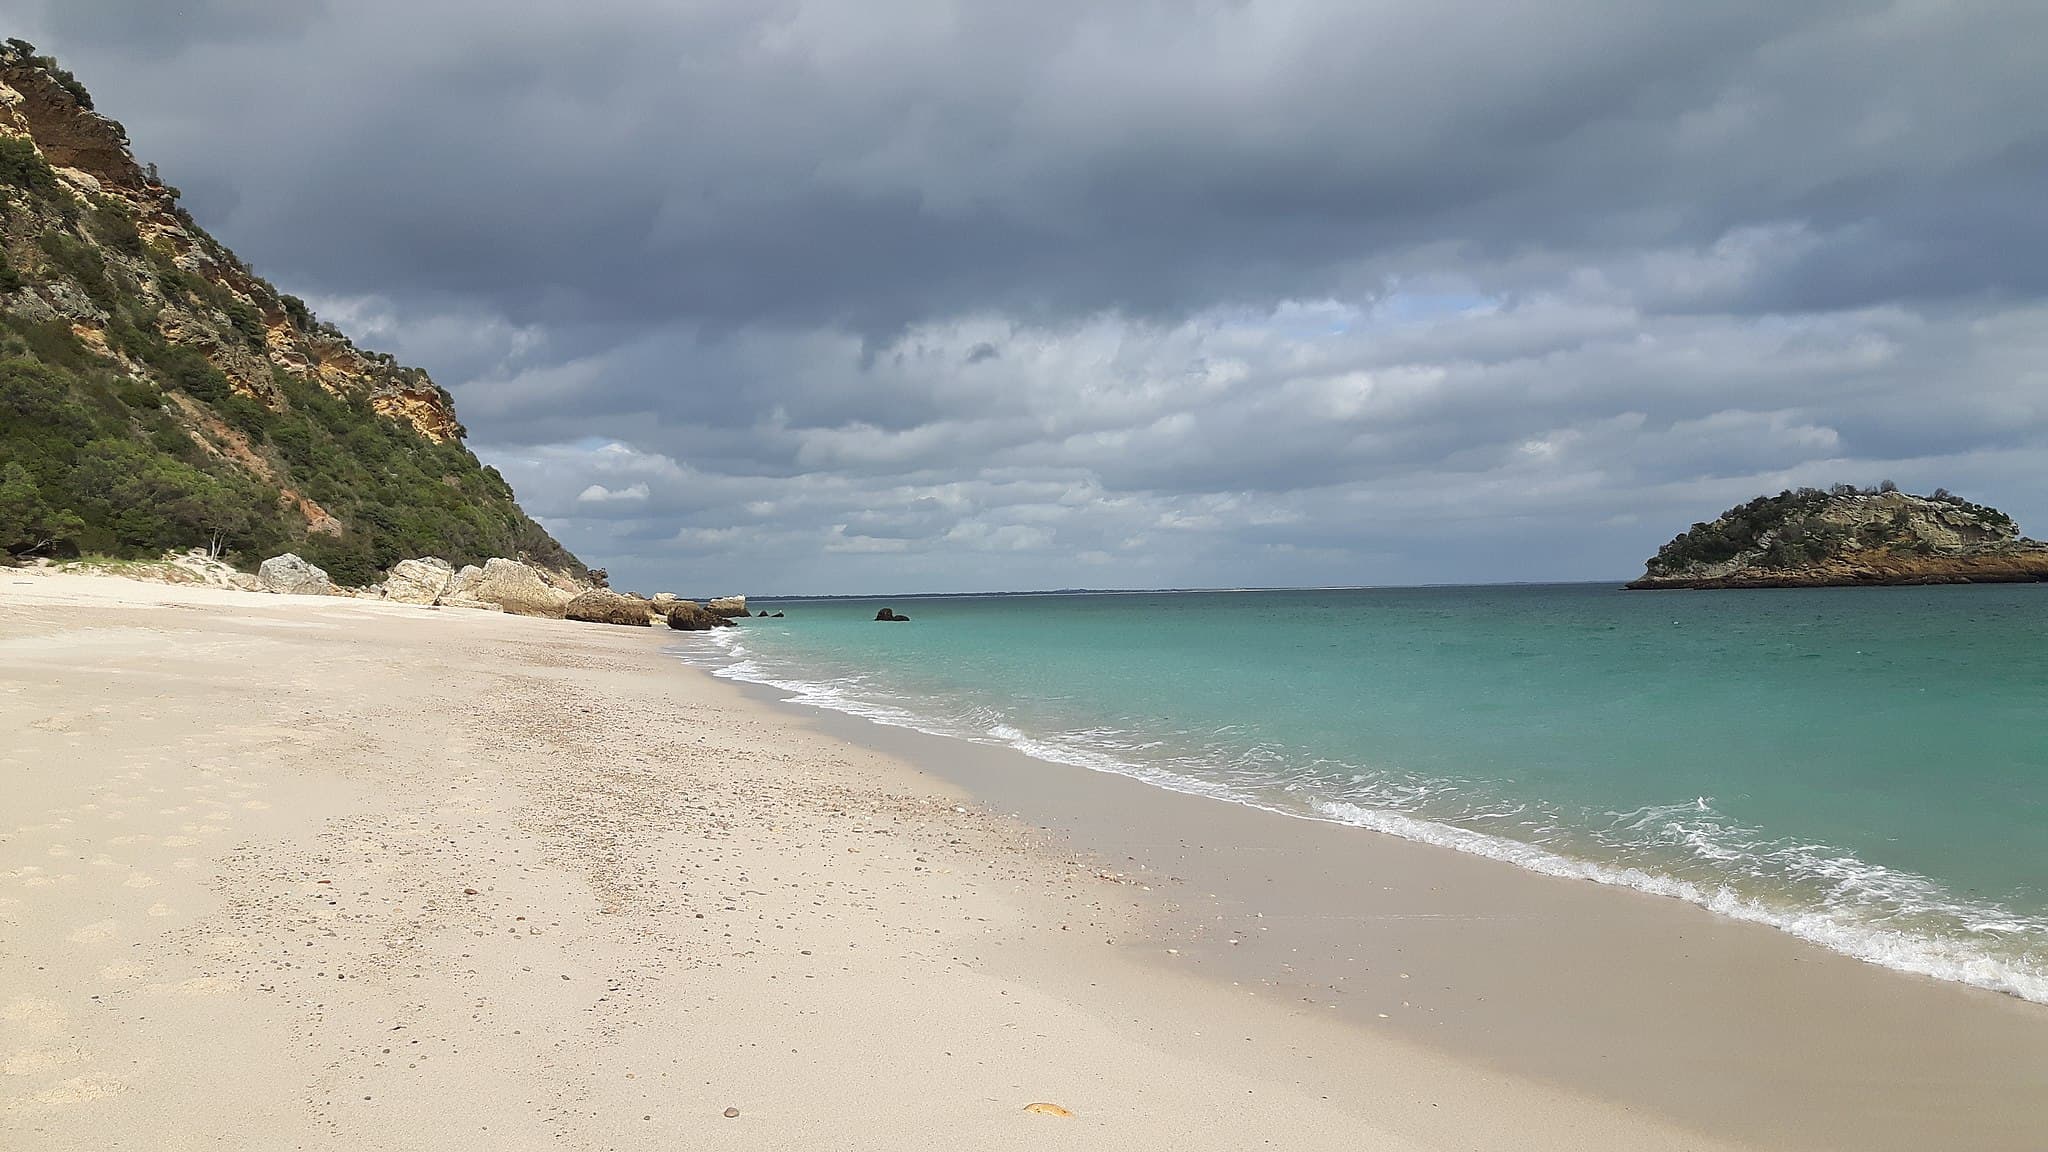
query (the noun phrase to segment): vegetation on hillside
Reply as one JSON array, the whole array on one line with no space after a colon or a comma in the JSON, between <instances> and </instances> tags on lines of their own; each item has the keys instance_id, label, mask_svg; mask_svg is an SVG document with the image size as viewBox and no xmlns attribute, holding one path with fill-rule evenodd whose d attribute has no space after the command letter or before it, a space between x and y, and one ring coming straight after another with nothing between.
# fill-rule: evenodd
<instances>
[{"instance_id":1,"label":"vegetation on hillside","mask_svg":"<svg viewBox=\"0 0 2048 1152\"><path fill-rule=\"evenodd\" d=\"M366 584L400 558L433 554L463 565L498 555L525 555L567 567L567 554L518 509L506 481L458 443L434 444L407 425L377 416L362 403L278 374L290 407L278 413L233 392L203 361L156 350L167 366L152 379L125 376L92 353L62 323L28 324L9 318L0 323L0 545L14 553L154 556L165 550L218 542L228 559L246 567L287 548L298 551L346 584ZM342 527L338 533L312 531L286 486L325 510ZM255 466L235 463L228 453L240 450Z\"/></svg>"},{"instance_id":2,"label":"vegetation on hillside","mask_svg":"<svg viewBox=\"0 0 2048 1152\"><path fill-rule=\"evenodd\" d=\"M1758 551L1753 563L1766 569L1788 569L1836 555L1850 539L1850 529L1818 516L1837 499L1888 495L1899 491L1889 480L1872 489L1842 483L1825 490L1810 487L1787 489L1774 496L1762 496L1728 510L1712 522L1700 522L1665 545L1647 563L1650 577L1677 575L1695 567L1722 563ZM1889 522L1868 522L1857 529L1855 543L1866 548L1899 548L1922 551L1930 547L1907 529L1909 511L1901 504ZM1953 506L1986 529L2010 535L2018 530L2012 520L1994 508L1970 502L1941 489L1922 499Z\"/></svg>"},{"instance_id":3,"label":"vegetation on hillside","mask_svg":"<svg viewBox=\"0 0 2048 1152\"><path fill-rule=\"evenodd\" d=\"M438 443L409 423L377 413L366 390L329 390L315 371L289 371L271 358L265 317L250 296L295 331L341 339L297 299L277 293L178 214L233 275L205 275L184 266L168 242L146 239L129 200L66 185L28 138L0 135L0 551L13 555L151 557L173 548L211 546L244 568L288 548L319 564L341 584L367 584L399 558L436 554L460 565L506 555L580 573L582 565L520 510L507 483L452 436ZM43 58L33 62L69 91L77 82ZM384 356L358 353L379 372L409 373ZM17 55L33 48L9 41Z\"/></svg>"}]
</instances>

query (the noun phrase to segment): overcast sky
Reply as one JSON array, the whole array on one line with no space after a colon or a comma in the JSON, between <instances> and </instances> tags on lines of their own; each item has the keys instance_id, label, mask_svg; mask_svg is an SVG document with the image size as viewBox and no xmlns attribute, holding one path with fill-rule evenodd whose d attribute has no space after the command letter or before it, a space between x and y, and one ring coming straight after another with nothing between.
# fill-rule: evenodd
<instances>
[{"instance_id":1,"label":"overcast sky","mask_svg":"<svg viewBox=\"0 0 2048 1152\"><path fill-rule=\"evenodd\" d=\"M578 0L0 0L4 23L72 67L216 236L364 343L425 367L455 394L474 449L512 479L526 507L619 587L769 593L1623 578L1683 526L1763 491L1842 480L1957 490L2048 529L2048 5L2035 0L1855 3L1832 0L1310 0L1220 3Z\"/></svg>"}]
</instances>

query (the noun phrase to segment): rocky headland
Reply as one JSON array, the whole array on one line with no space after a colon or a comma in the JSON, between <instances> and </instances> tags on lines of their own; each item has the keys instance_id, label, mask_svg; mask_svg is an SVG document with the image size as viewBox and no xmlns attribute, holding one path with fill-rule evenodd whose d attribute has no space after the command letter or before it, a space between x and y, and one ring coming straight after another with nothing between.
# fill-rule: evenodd
<instances>
[{"instance_id":1,"label":"rocky headland","mask_svg":"<svg viewBox=\"0 0 2048 1152\"><path fill-rule=\"evenodd\" d=\"M1872 490L1841 484L1827 490L1803 488L1759 498L1729 510L1712 522L1700 522L1665 545L1647 562L1645 575L1625 586L1632 589L1713 589L2033 582L2048 580L2048 545L2022 537L2015 521L1997 509L1965 500L1939 488L1929 496L1913 495L1885 485Z\"/></svg>"}]
</instances>

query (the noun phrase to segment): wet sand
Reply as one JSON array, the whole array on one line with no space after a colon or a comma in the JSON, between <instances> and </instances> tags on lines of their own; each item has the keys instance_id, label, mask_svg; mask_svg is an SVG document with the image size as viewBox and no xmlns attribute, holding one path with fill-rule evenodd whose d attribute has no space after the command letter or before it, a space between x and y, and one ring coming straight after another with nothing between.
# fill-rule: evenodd
<instances>
[{"instance_id":1,"label":"wet sand","mask_svg":"<svg viewBox=\"0 0 2048 1152\"><path fill-rule=\"evenodd\" d=\"M779 705L823 731L931 766L995 809L1111 857L1158 895L1154 956L1162 965L1252 987L1323 1010L1376 1036L1393 1035L1523 1077L1549 1080L1732 1142L1791 1149L2042 1149L2048 1118L2048 1008L1999 993L1898 973L1669 898L1533 873L1438 846L1163 790L1137 781L801 706ZM783 694L749 685L758 699L779 700Z\"/></svg>"},{"instance_id":2,"label":"wet sand","mask_svg":"<svg viewBox=\"0 0 2048 1152\"><path fill-rule=\"evenodd\" d=\"M664 655L675 634L336 599L310 599L0 572L0 978L0 1146L29 1148L1274 1148L1650 1149L1817 1145L1768 1119L1873 1096L1840 1088L1910 1064L1891 1049L1867 1051L1829 1073L1733 1091L1720 1064L1658 1062L1679 1038L1641 1030L1645 1050L1610 1053L1656 1073L1596 1076L1570 1059L1544 1064L1546 1000L1598 1015L1584 1035L1632 1035L1580 988L1630 978L1622 1003L1649 997L1672 955L1662 919L1707 914L1565 883L1541 897L1513 870L1343 829L1323 829L1030 762L1028 774L951 743L889 750L753 699ZM1948 1037L2009 1058L1988 1118L1946 1144L1994 1148L2043 1097L2031 1009L1877 973L1859 999L1860 965L1772 990L1743 985L1813 961L1784 959L1777 969L1734 963L1710 985L1673 984L1678 1028L1742 999L1782 1005L1776 1033L1860 1034L1836 1010L1921 1004L1924 1017L1878 1016L1929 1054L1910 1093L1886 1092L1893 1111L1925 1126L1978 1065L1951 1062ZM1605 932L1639 934L1641 964L1593 965ZM1629 1087L1669 1072L1702 1080L1658 1094ZM1320 885L1353 909L1338 918L1309 898ZM1747 1109L1767 1122L1721 1123L1724 1108ZM1050 831L1033 824L1043 810L1073 817ZM1025 1112L1042 1100L1074 1115Z\"/></svg>"}]
</instances>

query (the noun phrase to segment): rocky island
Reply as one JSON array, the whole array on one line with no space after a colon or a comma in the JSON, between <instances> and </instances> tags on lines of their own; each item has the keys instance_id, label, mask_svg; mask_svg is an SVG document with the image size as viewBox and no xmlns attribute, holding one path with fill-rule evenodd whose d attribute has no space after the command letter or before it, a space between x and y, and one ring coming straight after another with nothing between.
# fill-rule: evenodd
<instances>
[{"instance_id":1,"label":"rocky island","mask_svg":"<svg viewBox=\"0 0 2048 1152\"><path fill-rule=\"evenodd\" d=\"M1939 489L1927 496L1911 495L1887 483L1871 490L1843 484L1827 490L1801 488L1761 497L1729 510L1712 522L1700 522L1665 545L1647 562L1645 575L1625 586L1631 589L1718 589L2016 582L2048 581L2048 545L2022 537L2014 520L1996 509L1966 500Z\"/></svg>"}]
</instances>

